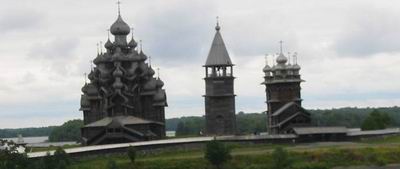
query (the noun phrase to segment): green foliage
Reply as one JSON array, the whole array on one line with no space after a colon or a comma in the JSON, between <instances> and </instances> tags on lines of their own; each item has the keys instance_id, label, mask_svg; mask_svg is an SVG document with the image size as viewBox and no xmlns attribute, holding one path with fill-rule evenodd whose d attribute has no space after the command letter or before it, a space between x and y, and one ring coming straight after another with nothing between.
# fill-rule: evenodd
<instances>
[{"instance_id":1,"label":"green foliage","mask_svg":"<svg viewBox=\"0 0 400 169\"><path fill-rule=\"evenodd\" d=\"M135 162L136 156L136 149L134 147L130 146L128 149L127 154L132 164L136 163Z\"/></svg>"},{"instance_id":2,"label":"green foliage","mask_svg":"<svg viewBox=\"0 0 400 169\"><path fill-rule=\"evenodd\" d=\"M400 107L394 106L395 107L372 108L361 108L353 107L355 108L349 107L336 109L322 110L309 110L312 117L312 121L313 125L324 126L344 126L352 128L356 128L361 127L363 121L367 118L368 114L374 110L381 112L385 112L393 120L391 124L394 126L400 126Z\"/></svg>"},{"instance_id":3,"label":"green foliage","mask_svg":"<svg viewBox=\"0 0 400 169\"><path fill-rule=\"evenodd\" d=\"M74 120L72 120L68 121L61 126L55 128L51 133L49 137L49 140L53 142L62 141L75 141L79 142L81 138L80 130L83 125L83 121L78 119Z\"/></svg>"},{"instance_id":4,"label":"green foliage","mask_svg":"<svg viewBox=\"0 0 400 169\"><path fill-rule=\"evenodd\" d=\"M312 120L312 125L319 126L344 126L352 128L356 128L361 127L362 123L367 117L370 112L374 110L373 108L353 108L348 107L344 108L335 109L319 110L309 110L311 114ZM166 130L176 131L176 136L198 135L200 131L204 130L204 126L205 122L204 117L182 117L180 118L166 119ZM266 113L248 113L240 112L236 115L237 127L237 131L241 134L251 134L257 132L266 132ZM400 126L400 108L396 106L395 107L381 108L377 108L375 109L381 112L385 112L385 116L392 119L391 125L396 126Z\"/></svg>"},{"instance_id":5,"label":"green foliage","mask_svg":"<svg viewBox=\"0 0 400 169\"><path fill-rule=\"evenodd\" d=\"M179 136L195 135L199 135L202 130L204 130L204 124L205 122L204 117L181 117L177 124L176 129L176 135Z\"/></svg>"},{"instance_id":6,"label":"green foliage","mask_svg":"<svg viewBox=\"0 0 400 169\"><path fill-rule=\"evenodd\" d=\"M118 169L118 167L115 161L111 159L111 160L108 161L107 165L107 169Z\"/></svg>"},{"instance_id":7,"label":"green foliage","mask_svg":"<svg viewBox=\"0 0 400 169\"><path fill-rule=\"evenodd\" d=\"M373 110L363 122L361 127L363 131L364 130L373 130L384 129L388 127L392 121L388 114L383 112L379 112L378 110Z\"/></svg>"},{"instance_id":8,"label":"green foliage","mask_svg":"<svg viewBox=\"0 0 400 169\"><path fill-rule=\"evenodd\" d=\"M290 158L289 160L289 155L287 151L281 147L277 147L277 149L276 147L272 153L273 165L274 169L286 169L290 167L292 162Z\"/></svg>"},{"instance_id":9,"label":"green foliage","mask_svg":"<svg viewBox=\"0 0 400 169\"><path fill-rule=\"evenodd\" d=\"M267 123L266 122L266 118L267 120L266 114L254 113L248 113L246 114L242 112L240 112L236 115L237 127L238 132L243 134L256 133L265 132L266 130Z\"/></svg>"},{"instance_id":10,"label":"green foliage","mask_svg":"<svg viewBox=\"0 0 400 169\"><path fill-rule=\"evenodd\" d=\"M50 134L55 127L56 126L52 126L48 127L32 128L8 129L0 129L0 138L7 138L18 137L18 134L20 134L25 137L31 137L46 136L50 135Z\"/></svg>"},{"instance_id":11,"label":"green foliage","mask_svg":"<svg viewBox=\"0 0 400 169\"><path fill-rule=\"evenodd\" d=\"M0 150L0 169L23 169L28 167L29 166L29 162L27 157L25 156L27 155L16 153L18 152L12 151Z\"/></svg>"},{"instance_id":12,"label":"green foliage","mask_svg":"<svg viewBox=\"0 0 400 169\"><path fill-rule=\"evenodd\" d=\"M63 148L59 147L58 146L54 153L54 156L53 157L55 161L62 162L66 165L69 165L71 162L69 155L67 154Z\"/></svg>"},{"instance_id":13,"label":"green foliage","mask_svg":"<svg viewBox=\"0 0 400 169\"><path fill-rule=\"evenodd\" d=\"M293 169L329 169L329 166L327 164L323 163L301 163L303 164L296 165L291 168Z\"/></svg>"},{"instance_id":14,"label":"green foliage","mask_svg":"<svg viewBox=\"0 0 400 169\"><path fill-rule=\"evenodd\" d=\"M205 159L206 159L213 165L220 169L222 165L226 162L231 159L230 150L228 147L221 142L220 142L215 139L206 144L205 155Z\"/></svg>"}]
</instances>

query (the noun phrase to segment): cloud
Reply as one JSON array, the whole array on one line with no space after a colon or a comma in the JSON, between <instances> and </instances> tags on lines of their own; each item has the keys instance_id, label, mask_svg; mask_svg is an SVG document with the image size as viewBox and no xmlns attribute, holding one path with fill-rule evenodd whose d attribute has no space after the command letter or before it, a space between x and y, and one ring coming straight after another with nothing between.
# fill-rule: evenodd
<instances>
[{"instance_id":1,"label":"cloud","mask_svg":"<svg viewBox=\"0 0 400 169\"><path fill-rule=\"evenodd\" d=\"M24 10L12 10L4 11L2 15L0 17L0 31L4 33L14 32L18 32L37 29L43 26L43 25L45 21L45 16L41 13L35 10L26 9Z\"/></svg>"},{"instance_id":2,"label":"cloud","mask_svg":"<svg viewBox=\"0 0 400 169\"><path fill-rule=\"evenodd\" d=\"M184 64L188 62L202 61L204 56L202 54L209 50L214 31L215 19L214 19L217 15L216 6L213 6L214 2L196 0L194 1L169 1L163 5L159 4L150 6L148 7L156 9L149 11L143 15L148 15L145 18L139 17L136 22L138 26L135 32L136 35L143 40L144 50L148 55L152 55L155 60L159 60L166 64L171 65Z\"/></svg>"},{"instance_id":3,"label":"cloud","mask_svg":"<svg viewBox=\"0 0 400 169\"><path fill-rule=\"evenodd\" d=\"M348 20L349 21L348 25L344 28L343 32L339 39L336 41L335 48L339 56L347 56L360 57L371 56L375 54L384 53L400 52L400 31L400 23L398 22L400 19L399 12L397 11L386 10L371 8L363 9L355 12L354 19Z\"/></svg>"},{"instance_id":4,"label":"cloud","mask_svg":"<svg viewBox=\"0 0 400 169\"><path fill-rule=\"evenodd\" d=\"M79 45L79 39L75 38L56 38L46 42L35 44L29 49L28 57L33 60L42 61L44 65L48 66L48 71L58 73L65 75L71 73L69 67L74 65L70 65L76 61L77 49Z\"/></svg>"}]
</instances>

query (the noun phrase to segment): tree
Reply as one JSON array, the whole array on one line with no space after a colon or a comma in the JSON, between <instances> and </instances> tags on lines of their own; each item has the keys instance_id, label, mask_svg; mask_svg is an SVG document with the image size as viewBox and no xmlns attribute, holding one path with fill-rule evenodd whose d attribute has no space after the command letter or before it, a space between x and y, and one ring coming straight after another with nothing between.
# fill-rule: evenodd
<instances>
[{"instance_id":1,"label":"tree","mask_svg":"<svg viewBox=\"0 0 400 169\"><path fill-rule=\"evenodd\" d=\"M129 146L127 154L132 164L136 163L135 162L136 156L136 149L134 147L130 146Z\"/></svg>"},{"instance_id":2,"label":"tree","mask_svg":"<svg viewBox=\"0 0 400 169\"><path fill-rule=\"evenodd\" d=\"M49 140L52 141L75 141L79 142L81 138L81 134L80 131L82 126L83 128L83 121L79 119L75 119L77 120L72 120L68 121L61 126L55 128L51 133L49 137Z\"/></svg>"},{"instance_id":3,"label":"tree","mask_svg":"<svg viewBox=\"0 0 400 169\"><path fill-rule=\"evenodd\" d=\"M53 156L55 161L59 162L63 162L65 165L69 165L70 163L70 158L68 154L67 154L63 148L59 147L57 147L57 149L55 151Z\"/></svg>"},{"instance_id":4,"label":"tree","mask_svg":"<svg viewBox=\"0 0 400 169\"><path fill-rule=\"evenodd\" d=\"M214 138L213 140L207 143L206 144L205 155L205 159L206 159L213 165L218 169L221 169L222 165L226 162L231 159L230 150L228 147L221 142L218 141Z\"/></svg>"},{"instance_id":5,"label":"tree","mask_svg":"<svg viewBox=\"0 0 400 169\"><path fill-rule=\"evenodd\" d=\"M276 147L272 153L273 167L275 169L286 169L290 167L291 165L291 160L289 158L288 152L284 149L281 147Z\"/></svg>"},{"instance_id":6,"label":"tree","mask_svg":"<svg viewBox=\"0 0 400 169\"><path fill-rule=\"evenodd\" d=\"M387 128L390 124L392 120L391 119L387 113L380 112L377 110L373 110L367 117L363 122L361 127L363 131L364 130L376 130L383 129Z\"/></svg>"},{"instance_id":7,"label":"tree","mask_svg":"<svg viewBox=\"0 0 400 169\"><path fill-rule=\"evenodd\" d=\"M176 134L177 136L181 136L187 134L185 125L183 121L180 121L177 125Z\"/></svg>"}]
</instances>

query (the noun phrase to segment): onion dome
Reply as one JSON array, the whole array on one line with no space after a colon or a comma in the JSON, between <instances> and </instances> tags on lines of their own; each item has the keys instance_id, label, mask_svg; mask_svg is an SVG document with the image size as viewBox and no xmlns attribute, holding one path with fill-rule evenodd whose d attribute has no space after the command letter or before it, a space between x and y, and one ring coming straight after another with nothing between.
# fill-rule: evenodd
<instances>
[{"instance_id":1,"label":"onion dome","mask_svg":"<svg viewBox=\"0 0 400 169\"><path fill-rule=\"evenodd\" d=\"M96 86L95 86L92 84L88 84L87 93L89 96L93 96L98 95L98 90L97 90Z\"/></svg>"},{"instance_id":2,"label":"onion dome","mask_svg":"<svg viewBox=\"0 0 400 169\"><path fill-rule=\"evenodd\" d=\"M139 70L144 73L147 71L147 67L145 63L141 62L139 64Z\"/></svg>"},{"instance_id":3,"label":"onion dome","mask_svg":"<svg viewBox=\"0 0 400 169\"><path fill-rule=\"evenodd\" d=\"M123 87L123 85L119 79L118 79L113 83L113 87L116 89L122 89Z\"/></svg>"},{"instance_id":4,"label":"onion dome","mask_svg":"<svg viewBox=\"0 0 400 169\"><path fill-rule=\"evenodd\" d=\"M143 89L146 91L155 90L156 88L156 80L153 78L152 78L148 80L144 85Z\"/></svg>"},{"instance_id":5,"label":"onion dome","mask_svg":"<svg viewBox=\"0 0 400 169\"><path fill-rule=\"evenodd\" d=\"M146 60L148 58L143 52L143 50L141 50L139 54L139 58L142 60Z\"/></svg>"},{"instance_id":6,"label":"onion dome","mask_svg":"<svg viewBox=\"0 0 400 169\"><path fill-rule=\"evenodd\" d=\"M301 68L298 64L294 64L292 67L292 69L296 70L300 70Z\"/></svg>"},{"instance_id":7,"label":"onion dome","mask_svg":"<svg viewBox=\"0 0 400 169\"><path fill-rule=\"evenodd\" d=\"M112 49L113 47L113 43L109 40L111 39L108 39L104 46L106 49Z\"/></svg>"},{"instance_id":8,"label":"onion dome","mask_svg":"<svg viewBox=\"0 0 400 169\"><path fill-rule=\"evenodd\" d=\"M94 71L93 70L88 74L88 77L92 82L95 78Z\"/></svg>"},{"instance_id":9,"label":"onion dome","mask_svg":"<svg viewBox=\"0 0 400 169\"><path fill-rule=\"evenodd\" d=\"M164 86L164 82L159 78L157 78L156 83L156 87L158 88L162 88Z\"/></svg>"},{"instance_id":10,"label":"onion dome","mask_svg":"<svg viewBox=\"0 0 400 169\"><path fill-rule=\"evenodd\" d=\"M81 105L81 109L88 108L90 108L90 102L87 96L86 95L82 95L81 98L81 102L80 100Z\"/></svg>"},{"instance_id":11,"label":"onion dome","mask_svg":"<svg viewBox=\"0 0 400 169\"><path fill-rule=\"evenodd\" d=\"M165 94L163 90L157 90L159 91L155 94L153 98L155 102L162 102L166 100Z\"/></svg>"},{"instance_id":12,"label":"onion dome","mask_svg":"<svg viewBox=\"0 0 400 169\"><path fill-rule=\"evenodd\" d=\"M113 73L113 76L116 77L122 77L123 73L120 68L121 67L117 67Z\"/></svg>"},{"instance_id":13,"label":"onion dome","mask_svg":"<svg viewBox=\"0 0 400 169\"><path fill-rule=\"evenodd\" d=\"M277 63L280 64L284 64L288 61L287 58L282 54L284 53L280 53L277 59L276 60Z\"/></svg>"},{"instance_id":14,"label":"onion dome","mask_svg":"<svg viewBox=\"0 0 400 169\"><path fill-rule=\"evenodd\" d=\"M147 71L147 75L151 77L155 74L155 72L152 68L151 66L150 66Z\"/></svg>"},{"instance_id":15,"label":"onion dome","mask_svg":"<svg viewBox=\"0 0 400 169\"><path fill-rule=\"evenodd\" d=\"M137 42L133 39L133 36L131 40L128 44L128 46L132 48L135 48L137 46Z\"/></svg>"},{"instance_id":16,"label":"onion dome","mask_svg":"<svg viewBox=\"0 0 400 169\"><path fill-rule=\"evenodd\" d=\"M218 25L220 24L217 22L216 28L215 26L216 31L218 31L222 28Z\"/></svg>"},{"instance_id":17,"label":"onion dome","mask_svg":"<svg viewBox=\"0 0 400 169\"><path fill-rule=\"evenodd\" d=\"M85 84L81 89L81 90L83 93L87 93L88 88L88 84L86 82Z\"/></svg>"},{"instance_id":18,"label":"onion dome","mask_svg":"<svg viewBox=\"0 0 400 169\"><path fill-rule=\"evenodd\" d=\"M269 65L265 65L264 69L263 67L263 72L265 73L273 71L272 70L272 69Z\"/></svg>"},{"instance_id":19,"label":"onion dome","mask_svg":"<svg viewBox=\"0 0 400 169\"><path fill-rule=\"evenodd\" d=\"M130 32L130 28L128 24L124 22L121 16L119 14L118 17L116 21L114 22L110 28L110 32L114 35L128 35Z\"/></svg>"}]
</instances>

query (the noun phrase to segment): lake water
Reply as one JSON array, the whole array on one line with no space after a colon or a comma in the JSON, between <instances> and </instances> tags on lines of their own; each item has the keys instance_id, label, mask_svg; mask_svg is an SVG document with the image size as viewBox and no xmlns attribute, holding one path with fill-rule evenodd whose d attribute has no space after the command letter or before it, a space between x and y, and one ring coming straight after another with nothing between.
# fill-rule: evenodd
<instances>
[{"instance_id":1,"label":"lake water","mask_svg":"<svg viewBox=\"0 0 400 169\"><path fill-rule=\"evenodd\" d=\"M48 136L43 136L41 137L23 137L24 142L30 144L39 143L43 143L47 141L48 140ZM18 138L17 137L15 138L3 138L3 139L11 141L17 142Z\"/></svg>"},{"instance_id":2,"label":"lake water","mask_svg":"<svg viewBox=\"0 0 400 169\"><path fill-rule=\"evenodd\" d=\"M43 147L56 146L71 145L75 145L79 143L73 142L47 142L48 140L48 136L43 136L41 137L23 137L24 142L28 144L26 145L29 147ZM3 139L12 141L17 142L18 138L3 138Z\"/></svg>"}]
</instances>

